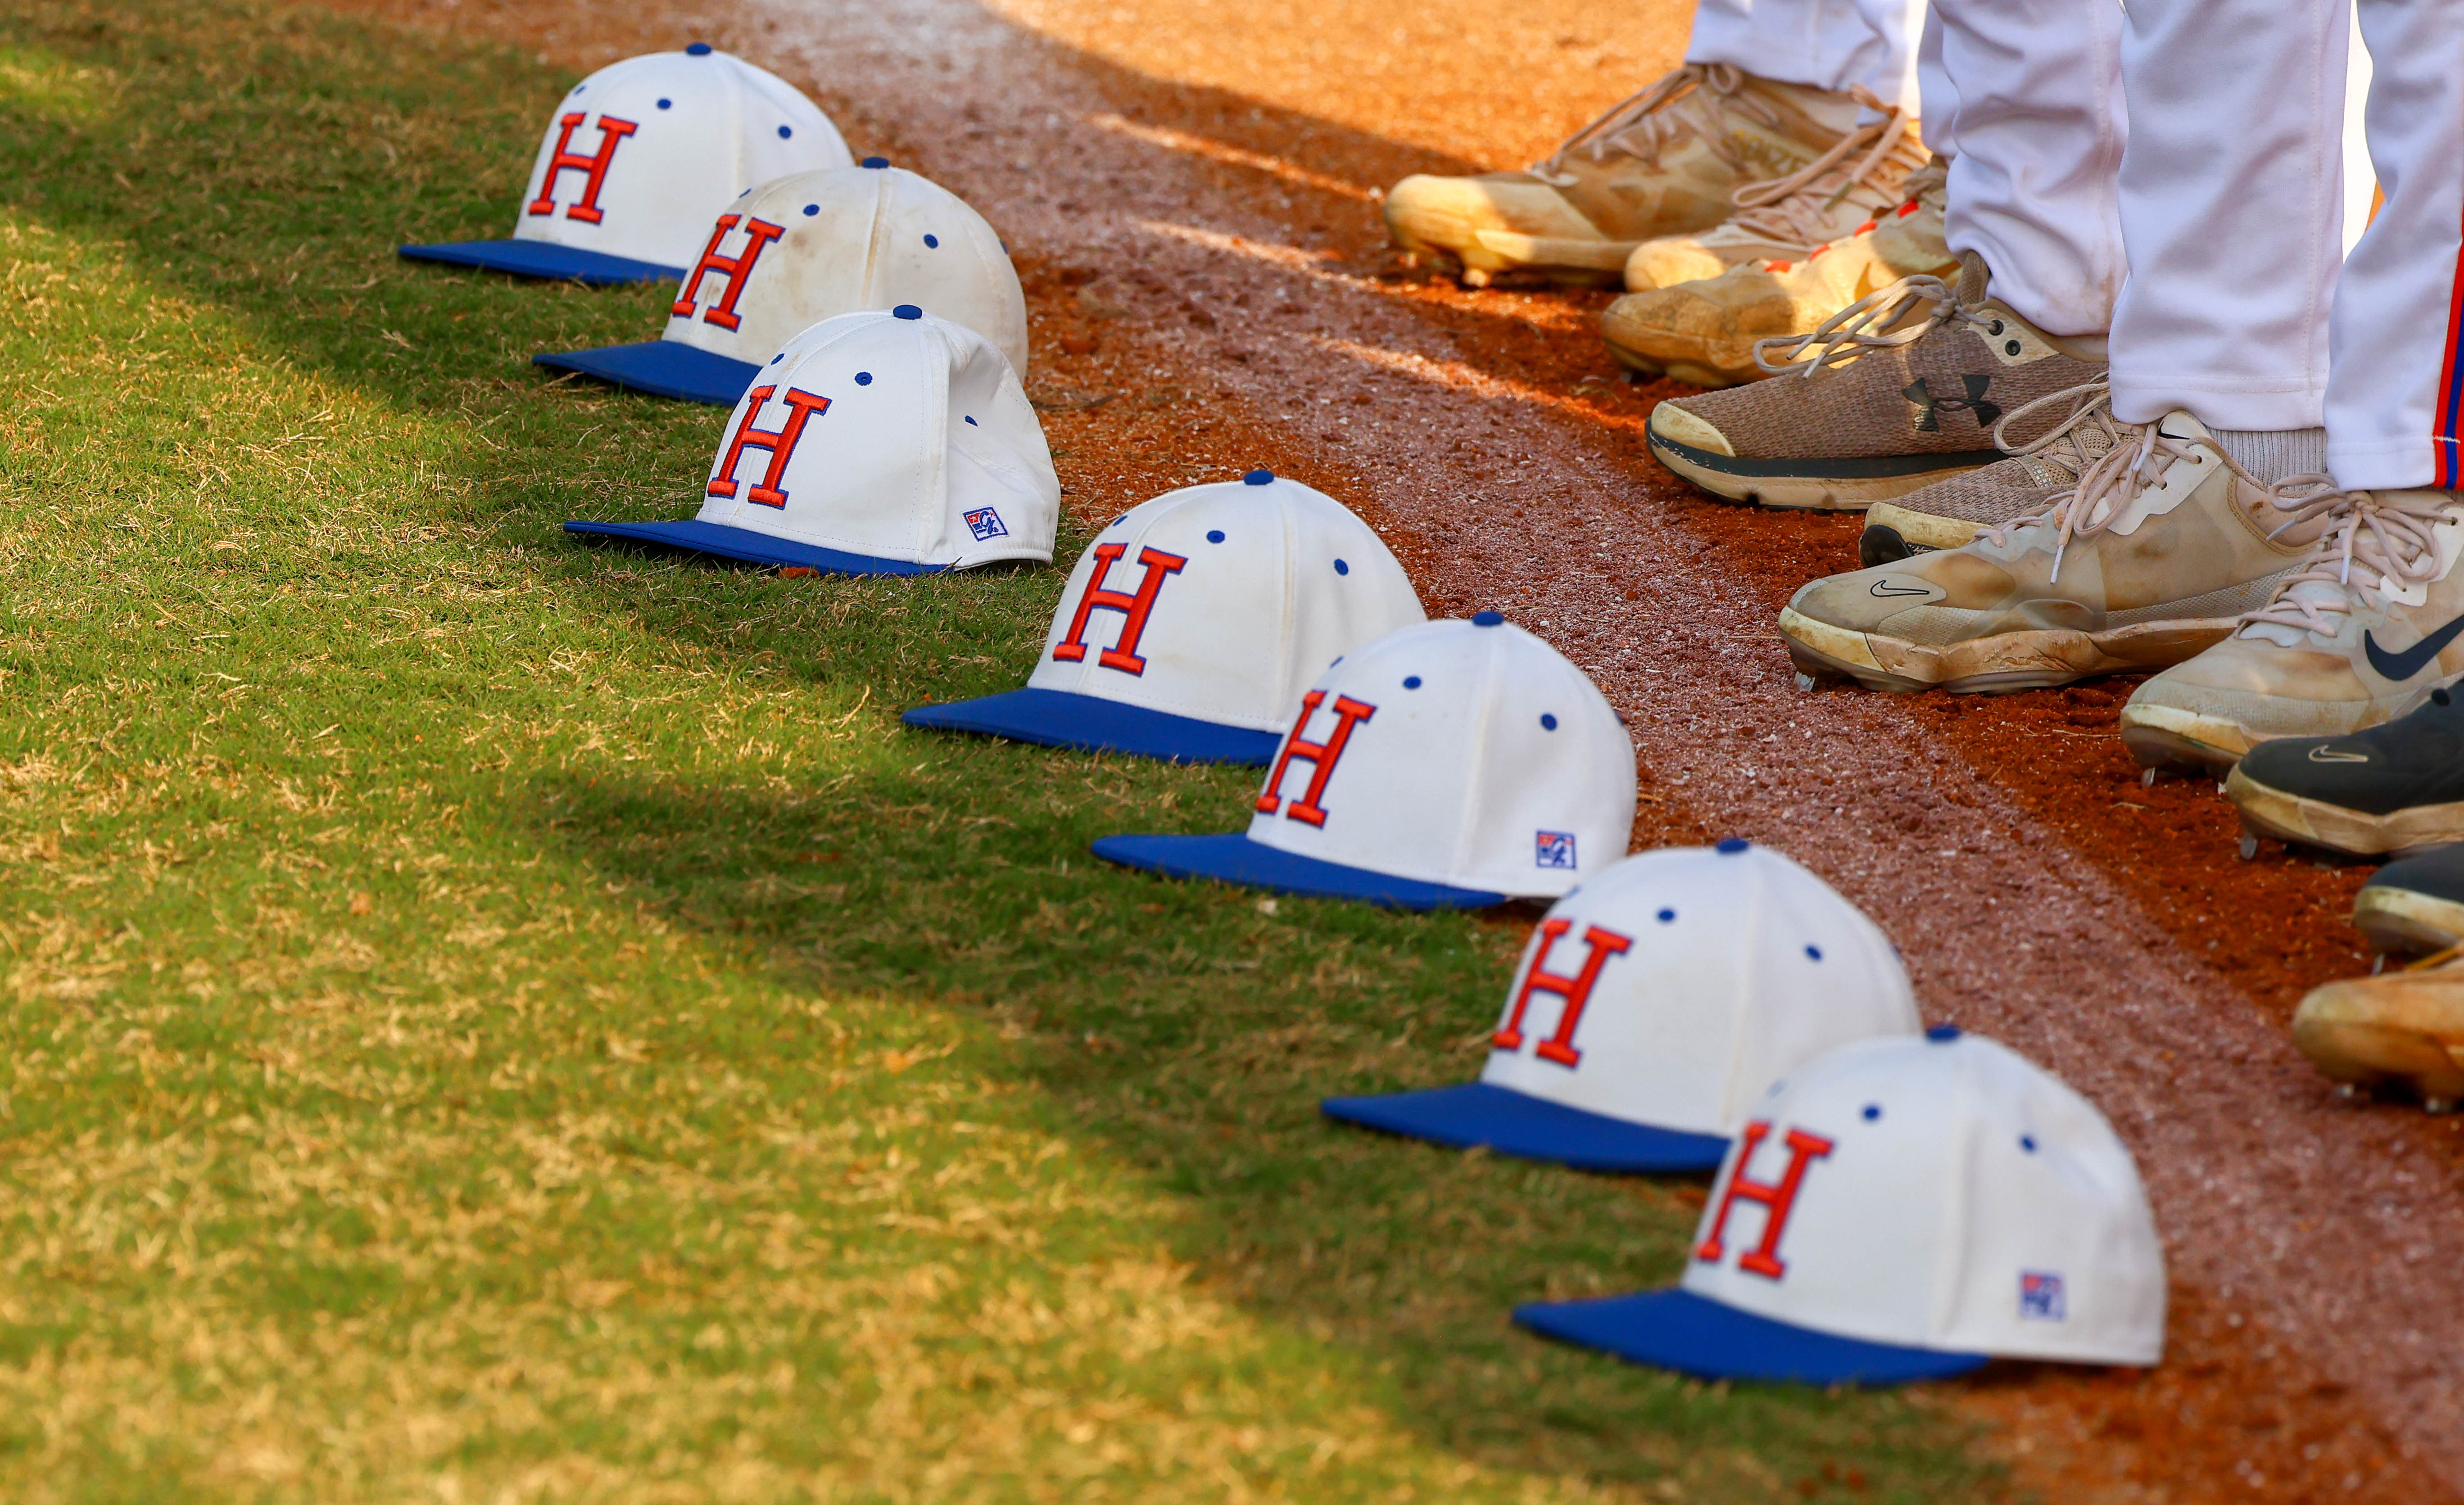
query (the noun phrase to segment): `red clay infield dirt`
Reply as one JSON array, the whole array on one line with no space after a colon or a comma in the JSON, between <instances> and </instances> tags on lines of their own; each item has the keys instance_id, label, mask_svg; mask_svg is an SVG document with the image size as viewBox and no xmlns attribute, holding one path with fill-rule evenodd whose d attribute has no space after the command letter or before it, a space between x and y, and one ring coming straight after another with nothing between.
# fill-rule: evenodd
<instances>
[{"instance_id":1,"label":"red clay infield dirt","mask_svg":"<svg viewBox=\"0 0 2464 1505\"><path fill-rule=\"evenodd\" d=\"M1469 1L1272 0L1234 8L1151 0L789 0L577 7L561 0L327 0L392 22L501 37L576 70L703 37L806 86L857 147L917 168L968 199L1005 233L1026 278L1040 398L1049 431L1073 507L1095 518L1168 488L1261 465L1317 484L1373 519L1414 572L1433 615L1498 607L1587 666L1635 729L1644 770L1639 844L1739 834L1783 846L1867 908L1906 950L1926 1014L1991 1033L2057 1071L2101 1104L2140 1159L2170 1256L2176 1298L2167 1363L2150 1373L2010 1365L1931 1393L1938 1404L1988 1417L2021 1482L2059 1501L2451 1500L2464 1479L2464 1327L2448 1253L2464 1248L2464 1120L2339 1104L2291 1049L2283 1025L2303 990L2367 965L2344 914L2366 869L2324 867L2274 850L2238 862L2232 812L2204 780L2143 786L2113 732L2127 680L1991 699L1799 692L1771 627L1778 604L1808 577L1854 565L1854 520L1768 514L1705 501L1649 460L1640 434L1653 403L1683 388L1625 385L1591 330L1604 294L1465 290L1398 268L1386 251L1375 193L1407 172L1518 165L1678 59L1689 8L1680 0L1614 8L1538 0L1506 11Z\"/></svg>"}]
</instances>

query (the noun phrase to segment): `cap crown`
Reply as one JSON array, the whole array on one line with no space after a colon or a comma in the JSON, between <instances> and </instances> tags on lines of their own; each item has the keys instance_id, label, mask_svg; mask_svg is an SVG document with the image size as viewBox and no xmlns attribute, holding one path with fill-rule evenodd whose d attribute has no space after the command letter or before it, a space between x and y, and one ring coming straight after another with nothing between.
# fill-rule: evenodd
<instances>
[{"instance_id":1,"label":"cap crown","mask_svg":"<svg viewBox=\"0 0 2464 1505\"><path fill-rule=\"evenodd\" d=\"M2167 1293L2162 1252L2134 1163L2100 1113L2069 1087L1998 1043L1974 1036L1866 1040L1841 1047L1773 1086L1732 1144L1705 1209L1683 1287L1740 1310L1835 1335L1936 1350L2100 1363L2152 1363L2161 1356Z\"/></svg>"},{"instance_id":2,"label":"cap crown","mask_svg":"<svg viewBox=\"0 0 2464 1505\"><path fill-rule=\"evenodd\" d=\"M700 519L873 558L961 567L1015 557L1049 561L1061 491L1041 428L1013 369L989 341L962 326L927 316L857 312L824 321L803 332L759 373L730 415L705 491Z\"/></svg>"},{"instance_id":3,"label":"cap crown","mask_svg":"<svg viewBox=\"0 0 2464 1505\"><path fill-rule=\"evenodd\" d=\"M1624 855L1635 806L1636 762L1632 743L1603 697L1583 672L1538 638L1488 616L1491 626L1453 619L1406 627L1347 656L1325 672L1306 694L1257 800L1248 839L1294 854L1416 880L1509 895L1554 896Z\"/></svg>"},{"instance_id":4,"label":"cap crown","mask_svg":"<svg viewBox=\"0 0 2464 1505\"><path fill-rule=\"evenodd\" d=\"M1401 565L1369 526L1333 499L1299 482L1276 478L1262 484L1212 483L1166 493L1115 519L1080 556L1061 599L1029 687L1088 695L1258 731L1287 729L1304 689L1340 655L1426 618Z\"/></svg>"},{"instance_id":5,"label":"cap crown","mask_svg":"<svg viewBox=\"0 0 2464 1505\"><path fill-rule=\"evenodd\" d=\"M1027 327L1021 285L997 233L971 207L935 184L903 168L843 167L792 175L764 184L730 205L717 218L678 293L663 338L740 360L760 362L808 326L845 312L910 304L975 330L996 345L1023 378L1027 370Z\"/></svg>"},{"instance_id":6,"label":"cap crown","mask_svg":"<svg viewBox=\"0 0 2464 1505\"><path fill-rule=\"evenodd\" d=\"M729 54L649 54L609 65L578 83L552 112L517 212L514 236L669 266L691 267L699 255L715 217L746 188L784 174L844 166L851 158L829 118L791 84Z\"/></svg>"},{"instance_id":7,"label":"cap crown","mask_svg":"<svg viewBox=\"0 0 2464 1505\"><path fill-rule=\"evenodd\" d=\"M1879 1036L1916 1036L1922 1027L1904 968L1881 929L1814 874L1774 850L1735 840L1714 848L1671 848L1639 854L1594 877L1557 902L1535 930L1510 986L1482 1081L1611 1118L1705 1135L1734 1135L1772 1081L1838 1045Z\"/></svg>"}]
</instances>

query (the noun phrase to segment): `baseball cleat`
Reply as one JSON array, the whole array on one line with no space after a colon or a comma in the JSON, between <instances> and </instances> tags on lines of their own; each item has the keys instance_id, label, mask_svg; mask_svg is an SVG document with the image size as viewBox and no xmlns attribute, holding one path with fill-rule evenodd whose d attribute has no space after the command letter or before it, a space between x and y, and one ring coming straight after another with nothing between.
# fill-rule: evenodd
<instances>
[{"instance_id":1,"label":"baseball cleat","mask_svg":"<svg viewBox=\"0 0 2464 1505\"><path fill-rule=\"evenodd\" d=\"M2249 829L2258 835L2358 856L2408 853L2464 840L2464 711L2442 687L2416 710L2348 737L2281 737L2255 746L2234 767L2225 788Z\"/></svg>"},{"instance_id":2,"label":"baseball cleat","mask_svg":"<svg viewBox=\"0 0 2464 1505\"><path fill-rule=\"evenodd\" d=\"M1882 217L1914 199L1910 178L1931 161L1905 112L1859 87L1850 93L1877 118L1855 128L1806 166L1783 177L1743 185L1732 193L1733 212L1719 225L1704 232L1653 237L1637 246L1623 264L1623 283L1629 291L1649 291L1721 275L1734 266L1802 258L1834 241L1877 227Z\"/></svg>"},{"instance_id":3,"label":"baseball cleat","mask_svg":"<svg viewBox=\"0 0 2464 1505\"><path fill-rule=\"evenodd\" d=\"M2442 951L2464 943L2464 846L2443 846L2386 864L2364 885L2355 898L2354 923L2377 951L2399 953Z\"/></svg>"},{"instance_id":4,"label":"baseball cleat","mask_svg":"<svg viewBox=\"0 0 2464 1505\"><path fill-rule=\"evenodd\" d=\"M2306 547L2270 536L2276 496L2228 458L2189 414L2176 410L2092 466L2075 490L2046 513L1987 531L1966 545L1812 582L1798 591L1780 617L1779 629L1798 671L1820 678L1844 678L1878 690L2002 691L2060 685L2096 674L2176 664L2218 641L2302 558Z\"/></svg>"},{"instance_id":5,"label":"baseball cleat","mask_svg":"<svg viewBox=\"0 0 2464 1505\"><path fill-rule=\"evenodd\" d=\"M2450 1112L2464 1094L2464 967L2441 957L2438 964L2331 983L2311 992L2298 1007L2291 1029L2296 1045L2322 1074L2356 1096L2385 1084L2404 1085L2419 1095L2431 1112Z\"/></svg>"},{"instance_id":6,"label":"baseball cleat","mask_svg":"<svg viewBox=\"0 0 2464 1505\"><path fill-rule=\"evenodd\" d=\"M1475 286L1506 271L1533 271L1569 283L1614 286L1638 245L1653 237L1707 230L1732 214L1731 195L1741 185L1788 178L1815 163L1856 131L1859 105L1851 96L1762 79L1724 64L1683 66L1577 132L1553 156L1525 171L1461 177L1416 174L1394 185L1382 206L1394 240L1406 252L1457 266Z\"/></svg>"},{"instance_id":7,"label":"baseball cleat","mask_svg":"<svg viewBox=\"0 0 2464 1505\"><path fill-rule=\"evenodd\" d=\"M1946 160L1939 160L1908 176L1902 186L1904 201L1819 246L1776 259L1750 259L1709 277L1673 284L1651 264L1657 254L1647 243L1627 263L1628 293L1602 313L1599 329L1613 355L1629 369L1709 387L1727 386L1765 376L1753 358L1759 340L1805 336L1859 299L1910 275L1955 277L1959 262L1944 242Z\"/></svg>"},{"instance_id":8,"label":"baseball cleat","mask_svg":"<svg viewBox=\"0 0 2464 1505\"><path fill-rule=\"evenodd\" d=\"M2141 686L2120 718L2123 740L2144 766L2225 770L2263 741L2283 737L2344 737L2393 719L2464 674L2464 578L2453 569L2464 537L2464 492L2450 491L2338 491L2323 475L2284 482L2277 507L2290 517L2278 532L2315 532L2316 546L2266 602L2215 647Z\"/></svg>"},{"instance_id":9,"label":"baseball cleat","mask_svg":"<svg viewBox=\"0 0 2464 1505\"><path fill-rule=\"evenodd\" d=\"M1917 554L1962 546L1981 533L2045 511L2070 490L2095 460L2136 435L2138 425L2122 425L2110 417L2107 382L2101 379L2037 400L2003 415L1994 431L1995 443L2011 452L2009 457L1870 507L1859 541L1859 562L1868 567L1894 562ZM2018 446L2010 439L2013 424L2032 430L2038 409L2066 404L2069 412L2053 429Z\"/></svg>"},{"instance_id":10,"label":"baseball cleat","mask_svg":"<svg viewBox=\"0 0 2464 1505\"><path fill-rule=\"evenodd\" d=\"M1778 380L1663 402L1652 413L1647 435L1654 454L1671 470L1716 496L1782 509L1860 510L2002 460L1996 431L2004 415L2102 376L2101 355L2046 338L1987 294L1988 276L1980 259L1970 258L1956 290L1936 276L1912 276L1861 299L1801 339L1764 342L1759 356Z\"/></svg>"}]
</instances>

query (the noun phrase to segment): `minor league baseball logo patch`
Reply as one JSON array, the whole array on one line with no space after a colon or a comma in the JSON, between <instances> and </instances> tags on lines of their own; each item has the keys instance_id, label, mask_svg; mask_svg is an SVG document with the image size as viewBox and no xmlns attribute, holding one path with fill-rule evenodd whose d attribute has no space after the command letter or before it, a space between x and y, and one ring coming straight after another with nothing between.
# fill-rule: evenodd
<instances>
[{"instance_id":1,"label":"minor league baseball logo patch","mask_svg":"<svg viewBox=\"0 0 2464 1505\"><path fill-rule=\"evenodd\" d=\"M1572 870L1577 867L1575 835L1569 833L1541 830L1535 833L1535 866L1539 868Z\"/></svg>"},{"instance_id":2,"label":"minor league baseball logo patch","mask_svg":"<svg viewBox=\"0 0 2464 1505\"><path fill-rule=\"evenodd\" d=\"M1008 531L995 510L985 508L963 513L964 520L977 540L981 541L1008 535Z\"/></svg>"},{"instance_id":3,"label":"minor league baseball logo patch","mask_svg":"<svg viewBox=\"0 0 2464 1505\"><path fill-rule=\"evenodd\" d=\"M2066 1318L2063 1277L2059 1273L2022 1272L2020 1276L2019 1315L2021 1320L2061 1321Z\"/></svg>"}]
</instances>

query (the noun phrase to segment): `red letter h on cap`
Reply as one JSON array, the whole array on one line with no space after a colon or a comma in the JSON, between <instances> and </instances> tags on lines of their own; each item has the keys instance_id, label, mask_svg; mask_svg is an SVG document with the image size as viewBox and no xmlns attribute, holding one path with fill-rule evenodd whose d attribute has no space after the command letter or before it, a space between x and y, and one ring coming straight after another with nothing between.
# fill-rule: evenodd
<instances>
[{"instance_id":1,"label":"red letter h on cap","mask_svg":"<svg viewBox=\"0 0 2464 1505\"><path fill-rule=\"evenodd\" d=\"M1109 570L1127 551L1124 543L1107 543L1095 548L1096 567L1080 600L1067 635L1052 650L1056 661L1082 662L1088 653L1084 639L1093 610L1100 608L1122 612L1125 618L1115 643L1099 651L1098 665L1141 676L1147 662L1135 652L1163 582L1185 566L1187 557L1144 546L1138 558L1145 572L1133 595L1104 588Z\"/></svg>"},{"instance_id":2,"label":"red letter h on cap","mask_svg":"<svg viewBox=\"0 0 2464 1505\"><path fill-rule=\"evenodd\" d=\"M728 278L719 297L702 316L703 321L732 332L741 324L735 308L758 259L767 244L783 234L783 227L756 219L743 221L747 239L742 251L733 258L720 253L719 248L727 233L738 225L738 214L721 214L699 262L686 278L671 308L671 316L691 317L704 275L715 271Z\"/></svg>"},{"instance_id":3,"label":"red letter h on cap","mask_svg":"<svg viewBox=\"0 0 2464 1505\"><path fill-rule=\"evenodd\" d=\"M777 391L775 384L753 388L747 395L744 411L717 471L706 488L707 496L735 497L738 484L734 472L746 448L760 448L770 455L763 480L750 487L745 499L756 504L783 509L789 495L780 485L809 418L826 412L831 401L789 387L781 400L791 408L788 418L778 431L755 429L754 420Z\"/></svg>"},{"instance_id":4,"label":"red letter h on cap","mask_svg":"<svg viewBox=\"0 0 2464 1505\"><path fill-rule=\"evenodd\" d=\"M1496 1049L1518 1050L1525 1039L1521 1027L1533 992L1554 992L1564 1004L1553 1037L1537 1045L1535 1055L1572 1069L1582 1058L1572 1042L1593 990L1607 960L1631 949L1632 938L1595 926L1587 927L1584 938L1590 951L1577 973L1571 977L1547 971L1546 963L1555 943L1570 930L1572 922L1561 918L1543 921L1539 946L1517 992L1507 1021L1491 1038Z\"/></svg>"},{"instance_id":5,"label":"red letter h on cap","mask_svg":"<svg viewBox=\"0 0 2464 1505\"><path fill-rule=\"evenodd\" d=\"M1302 734L1326 696L1324 690L1308 691L1298 719L1287 738L1271 774L1254 806L1259 813L1273 815L1284 805L1279 796L1285 773L1295 756L1313 765L1307 790L1284 811L1289 818L1322 828L1328 816L1319 802L1355 725L1373 718L1376 707L1337 695L1332 709L1339 721L1331 733L1322 743L1307 741Z\"/></svg>"},{"instance_id":6,"label":"red letter h on cap","mask_svg":"<svg viewBox=\"0 0 2464 1505\"><path fill-rule=\"evenodd\" d=\"M601 223L605 214L595 204L619 143L639 129L635 122L602 115L599 123L602 139L596 156L581 156L568 150L573 130L584 121L587 112L571 112L561 117L558 142L542 180L539 197L526 207L529 215L549 215L557 208L553 194L563 170L583 171L586 176L583 193L566 210L566 217L587 223Z\"/></svg>"},{"instance_id":7,"label":"red letter h on cap","mask_svg":"<svg viewBox=\"0 0 2464 1505\"><path fill-rule=\"evenodd\" d=\"M1810 1163L1830 1154L1836 1146L1834 1141L1792 1127L1784 1139L1792 1158L1776 1185L1751 1181L1748 1174L1753 1157L1771 1127L1769 1122L1749 1122L1743 1132L1741 1148L1709 1232L1694 1253L1697 1259L1717 1262L1724 1254L1723 1236L1728 1216L1739 1197L1761 1204L1767 1209L1760 1245L1739 1256L1738 1268L1777 1281L1785 1275L1785 1264L1776 1256L1779 1244Z\"/></svg>"}]
</instances>

